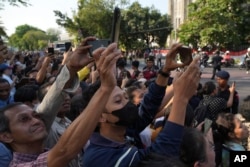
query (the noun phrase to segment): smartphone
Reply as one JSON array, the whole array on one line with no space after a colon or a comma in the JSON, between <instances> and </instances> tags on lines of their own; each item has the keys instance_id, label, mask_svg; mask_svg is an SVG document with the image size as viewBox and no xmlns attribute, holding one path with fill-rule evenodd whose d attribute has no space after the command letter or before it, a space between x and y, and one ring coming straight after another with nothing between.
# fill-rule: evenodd
<instances>
[{"instance_id":1,"label":"smartphone","mask_svg":"<svg viewBox=\"0 0 250 167\"><path fill-rule=\"evenodd\" d=\"M101 39L99 40L90 41L86 42L89 44L87 45L91 45L93 46L89 49L89 53L92 58L92 52L97 49L101 47L106 47L110 44L110 40L105 39Z\"/></svg>"},{"instance_id":2,"label":"smartphone","mask_svg":"<svg viewBox=\"0 0 250 167\"><path fill-rule=\"evenodd\" d=\"M65 42L65 52L67 52L71 49L72 43L70 42Z\"/></svg>"},{"instance_id":3,"label":"smartphone","mask_svg":"<svg viewBox=\"0 0 250 167\"><path fill-rule=\"evenodd\" d=\"M48 49L48 53L53 54L54 54L54 48L53 47L49 47Z\"/></svg>"},{"instance_id":4,"label":"smartphone","mask_svg":"<svg viewBox=\"0 0 250 167\"><path fill-rule=\"evenodd\" d=\"M187 64L185 65L189 65L192 61L192 50L191 48L186 46L182 46L182 47L178 49L178 54L179 52L181 62Z\"/></svg>"},{"instance_id":5,"label":"smartphone","mask_svg":"<svg viewBox=\"0 0 250 167\"><path fill-rule=\"evenodd\" d=\"M111 34L111 43L115 42L118 43L119 37L120 27L121 17L121 13L119 8L117 7L115 7L113 17L112 29Z\"/></svg>"},{"instance_id":6,"label":"smartphone","mask_svg":"<svg viewBox=\"0 0 250 167\"><path fill-rule=\"evenodd\" d=\"M207 134L207 133L211 127L212 123L212 120L211 120L207 118L206 118L202 127L202 130L203 134Z\"/></svg>"}]
</instances>

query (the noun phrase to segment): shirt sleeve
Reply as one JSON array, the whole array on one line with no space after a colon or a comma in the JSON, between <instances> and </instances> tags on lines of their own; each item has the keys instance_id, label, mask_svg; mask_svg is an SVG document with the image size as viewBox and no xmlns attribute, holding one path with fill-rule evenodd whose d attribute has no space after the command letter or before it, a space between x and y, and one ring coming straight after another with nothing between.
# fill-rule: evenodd
<instances>
[{"instance_id":1,"label":"shirt sleeve","mask_svg":"<svg viewBox=\"0 0 250 167\"><path fill-rule=\"evenodd\" d=\"M155 142L149 147L146 149L140 149L140 153L145 154L143 155L148 154L151 152L152 152L163 155L170 156L178 156L179 154L181 142L183 136L184 130L184 126L179 125L175 123L168 121L166 121L166 123L164 127L160 133L158 135Z\"/></svg>"},{"instance_id":2,"label":"shirt sleeve","mask_svg":"<svg viewBox=\"0 0 250 167\"><path fill-rule=\"evenodd\" d=\"M58 110L62 104L64 100L64 94L65 92L69 93L74 92L76 91L79 85L79 80L76 73L76 76L74 80L74 82L71 88L65 89L64 88L65 85L70 78L70 74L69 71L66 66L63 66L63 67L52 86L50 88L40 105L38 107L36 111L37 113L41 114L42 117L45 123L45 125L48 132L57 114Z\"/></svg>"}]
</instances>

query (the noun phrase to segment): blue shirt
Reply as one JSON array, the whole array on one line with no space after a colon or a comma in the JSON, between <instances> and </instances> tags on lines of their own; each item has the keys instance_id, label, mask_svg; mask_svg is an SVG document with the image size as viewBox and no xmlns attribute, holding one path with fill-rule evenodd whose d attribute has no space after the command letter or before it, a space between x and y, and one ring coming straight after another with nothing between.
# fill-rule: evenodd
<instances>
[{"instance_id":1,"label":"blue shirt","mask_svg":"<svg viewBox=\"0 0 250 167\"><path fill-rule=\"evenodd\" d=\"M155 142L149 147L145 149L138 149L137 147L133 146L126 142L122 143L118 143L102 136L98 133L94 133L90 139L90 144L85 153L83 159L84 166L90 167L94 167L102 165L106 167L114 167L116 164L120 167L136 166L142 159L152 151L159 154L163 155L167 155L178 156L179 152L180 144L183 133L183 126L178 125L174 123L167 122L164 128L157 138ZM129 136L136 136L150 124L153 120L157 112L163 98L165 94L165 87L160 86L155 83L150 84L148 93L144 97L139 110L139 118L133 126L129 127L130 131Z\"/></svg>"},{"instance_id":2,"label":"blue shirt","mask_svg":"<svg viewBox=\"0 0 250 167\"><path fill-rule=\"evenodd\" d=\"M151 146L144 149L138 149L137 147L133 146L126 142L120 143L113 141L102 136L98 133L93 134L90 139L90 144L85 153L83 157L83 166L90 167L95 167L99 166L112 167L116 166L122 167L137 166L140 161L147 155L151 152L154 152L162 155L171 156L178 156L179 154L181 140L183 135L183 131L184 127L174 123L167 121L163 130L159 134L155 142Z\"/></svg>"},{"instance_id":3,"label":"blue shirt","mask_svg":"<svg viewBox=\"0 0 250 167\"><path fill-rule=\"evenodd\" d=\"M10 97L6 100L0 100L0 108L2 108L8 105L9 104L14 103L14 97L12 96L8 96Z\"/></svg>"},{"instance_id":4,"label":"blue shirt","mask_svg":"<svg viewBox=\"0 0 250 167\"><path fill-rule=\"evenodd\" d=\"M0 143L0 167L8 167L10 162L11 162L12 158L12 154L10 150L2 143Z\"/></svg>"}]
</instances>

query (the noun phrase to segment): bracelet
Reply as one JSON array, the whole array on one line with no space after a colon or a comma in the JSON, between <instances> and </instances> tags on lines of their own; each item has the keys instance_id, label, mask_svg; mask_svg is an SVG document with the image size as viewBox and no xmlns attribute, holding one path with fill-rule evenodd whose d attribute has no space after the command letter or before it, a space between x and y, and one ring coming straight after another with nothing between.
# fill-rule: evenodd
<instances>
[{"instance_id":1,"label":"bracelet","mask_svg":"<svg viewBox=\"0 0 250 167\"><path fill-rule=\"evenodd\" d=\"M161 68L158 72L158 74L162 75L164 77L168 78L170 76L170 72L163 72Z\"/></svg>"}]
</instances>

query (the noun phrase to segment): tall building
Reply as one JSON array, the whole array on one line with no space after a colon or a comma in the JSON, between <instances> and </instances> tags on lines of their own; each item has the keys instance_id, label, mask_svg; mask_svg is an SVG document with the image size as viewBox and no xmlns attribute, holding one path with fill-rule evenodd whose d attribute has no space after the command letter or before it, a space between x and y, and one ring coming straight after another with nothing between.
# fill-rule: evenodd
<instances>
[{"instance_id":1,"label":"tall building","mask_svg":"<svg viewBox=\"0 0 250 167\"><path fill-rule=\"evenodd\" d=\"M174 37L170 37L168 41L169 44L173 44L172 43L177 41L177 31L181 24L187 19L188 15L188 8L187 8L190 3L195 2L195 0L168 0L168 14L171 18L173 27L174 35Z\"/></svg>"}]
</instances>

